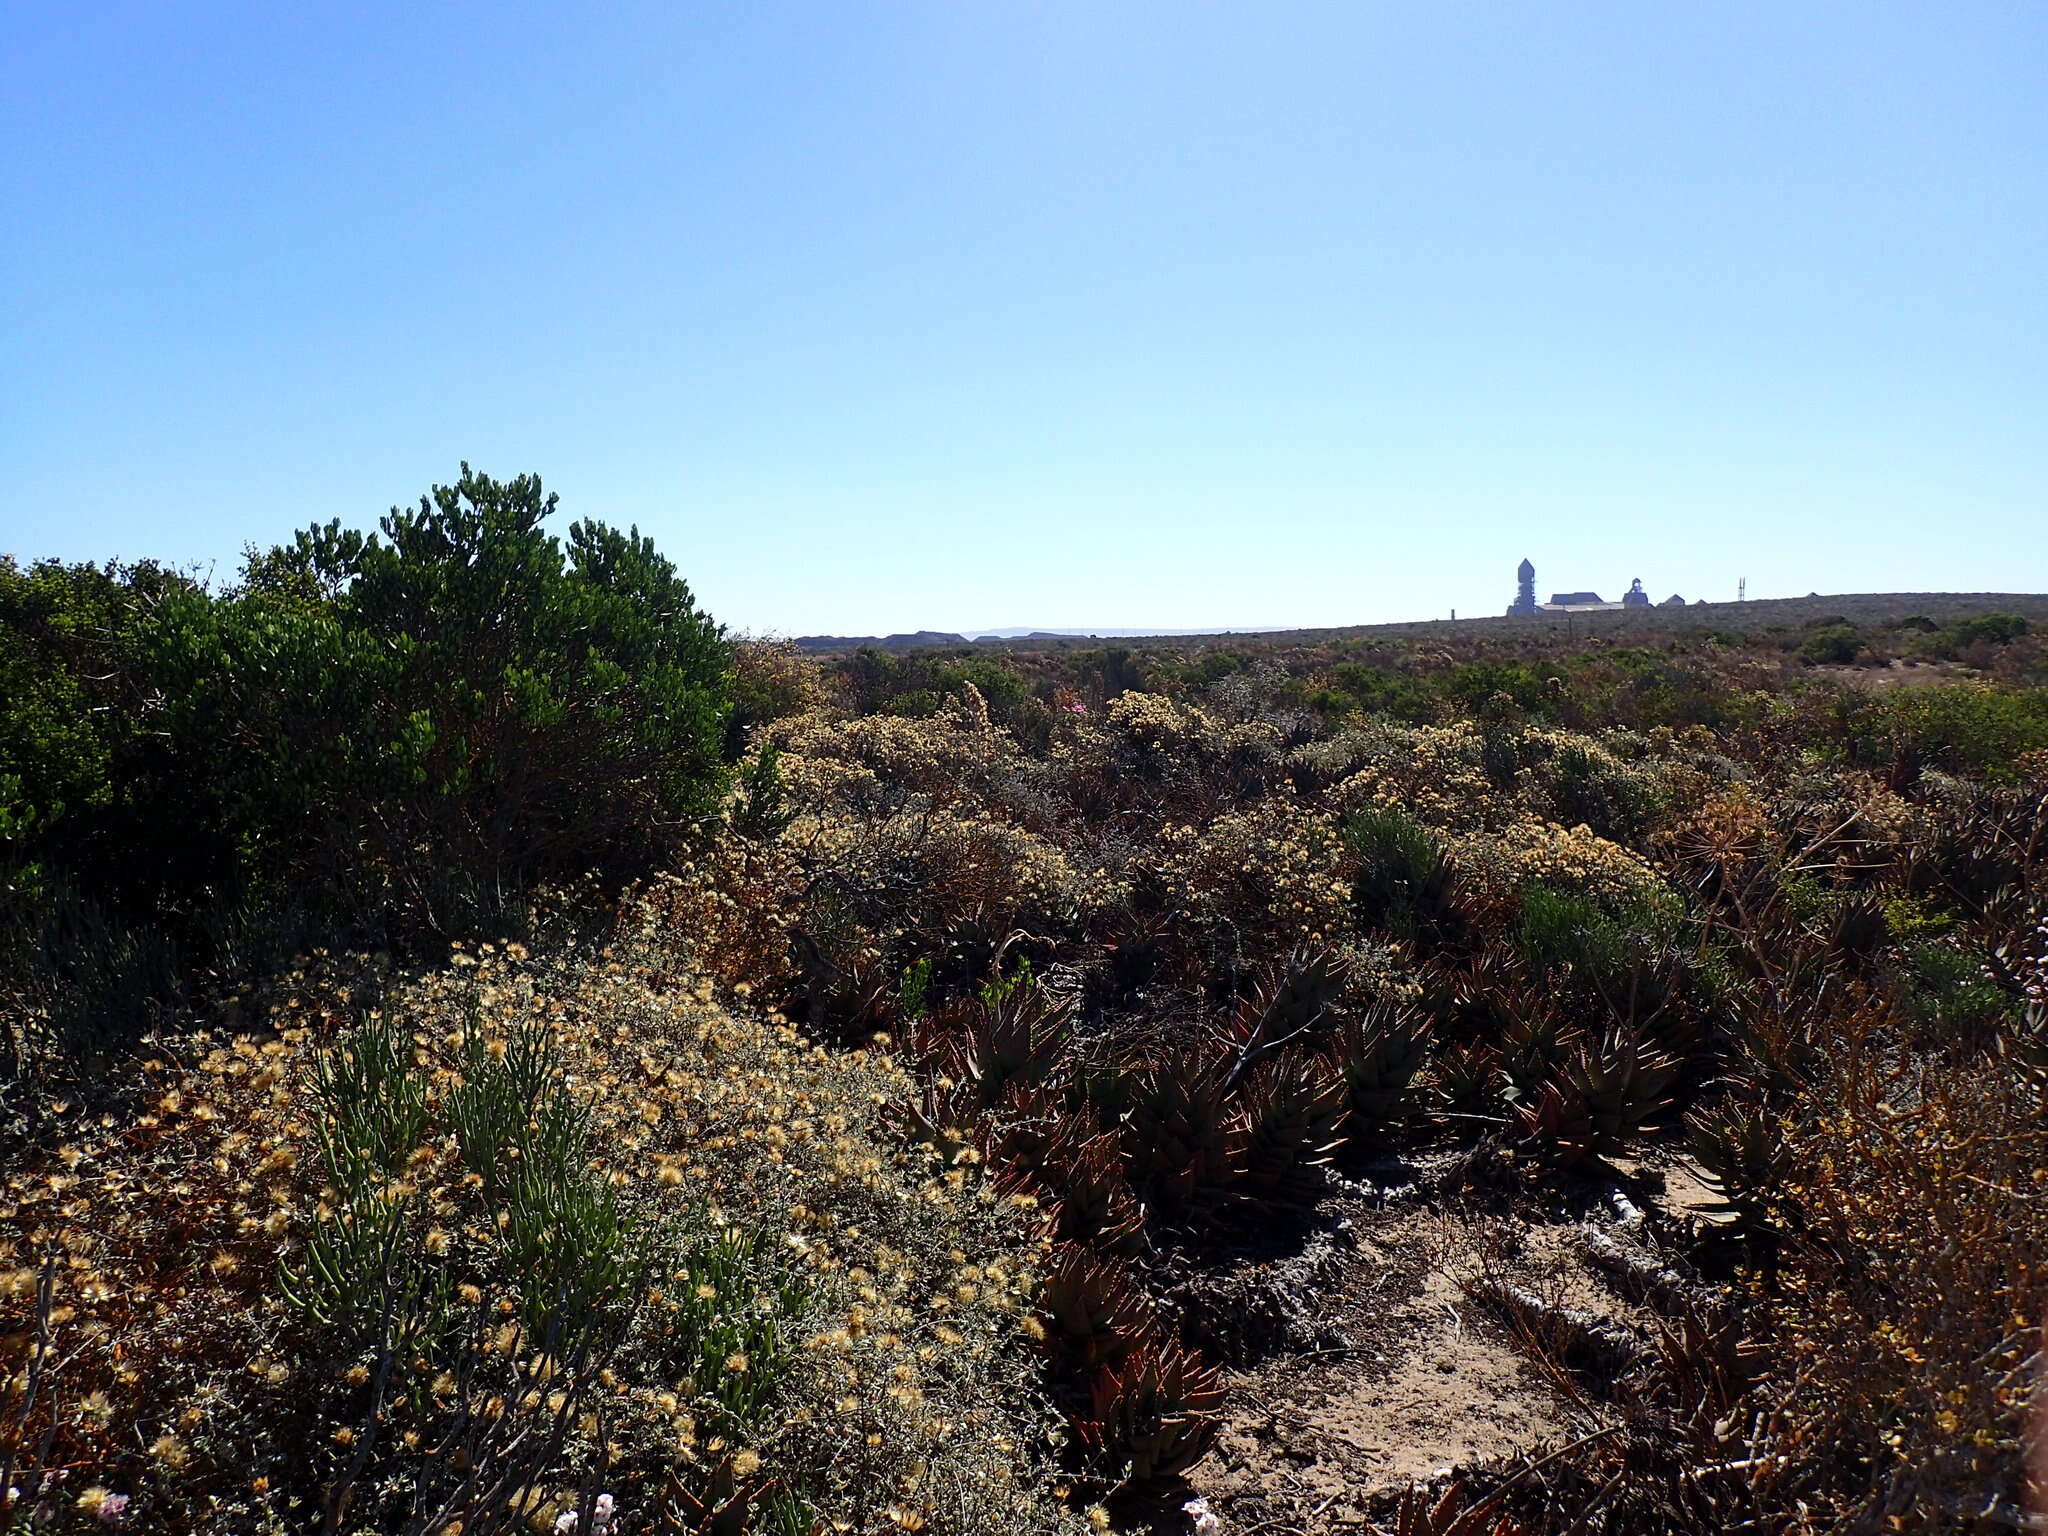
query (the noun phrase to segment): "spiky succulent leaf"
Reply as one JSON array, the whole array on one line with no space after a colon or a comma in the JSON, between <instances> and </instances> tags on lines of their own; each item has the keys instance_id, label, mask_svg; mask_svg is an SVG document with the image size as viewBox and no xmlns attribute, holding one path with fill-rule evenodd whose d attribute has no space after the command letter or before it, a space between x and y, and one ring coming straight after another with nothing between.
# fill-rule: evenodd
<instances>
[{"instance_id":1,"label":"spiky succulent leaf","mask_svg":"<svg viewBox=\"0 0 2048 1536\"><path fill-rule=\"evenodd\" d=\"M1080 1439L1102 1460L1104 1472L1120 1477L1129 1487L1142 1488L1176 1478L1194 1466L1213 1445L1219 1432L1223 1394L1219 1374L1196 1356L1171 1344L1140 1349L1120 1363L1099 1368L1091 1387L1091 1417L1076 1426Z\"/></svg>"},{"instance_id":2,"label":"spiky succulent leaf","mask_svg":"<svg viewBox=\"0 0 2048 1536\"><path fill-rule=\"evenodd\" d=\"M1596 1041L1583 1041L1566 1062L1556 1080L1568 1095L1582 1100L1602 1145L1610 1145L1654 1128L1657 1117L1672 1104L1669 1092L1679 1076L1681 1062L1628 1032L1613 1031Z\"/></svg>"},{"instance_id":3,"label":"spiky succulent leaf","mask_svg":"<svg viewBox=\"0 0 2048 1536\"><path fill-rule=\"evenodd\" d=\"M1512 1111L1524 1136L1536 1145L1541 1152L1565 1167L1575 1166L1592 1154L1599 1140L1585 1101L1555 1081L1546 1083L1530 1101L1513 1104Z\"/></svg>"},{"instance_id":4,"label":"spiky succulent leaf","mask_svg":"<svg viewBox=\"0 0 2048 1536\"><path fill-rule=\"evenodd\" d=\"M1122 1128L1121 1145L1132 1182L1164 1208L1181 1210L1211 1205L1236 1183L1244 1170L1244 1127L1225 1101L1223 1064L1185 1053L1131 1074L1131 1103Z\"/></svg>"},{"instance_id":5,"label":"spiky succulent leaf","mask_svg":"<svg viewBox=\"0 0 2048 1536\"><path fill-rule=\"evenodd\" d=\"M1075 1245L1062 1248L1048 1273L1039 1303L1057 1347L1084 1369L1119 1361L1141 1348L1159 1342L1159 1329L1155 1311L1133 1282L1124 1264Z\"/></svg>"},{"instance_id":6,"label":"spiky succulent leaf","mask_svg":"<svg viewBox=\"0 0 2048 1536\"><path fill-rule=\"evenodd\" d=\"M1292 1204L1311 1197L1318 1184L1312 1170L1327 1163L1342 1140L1340 1129L1347 1109L1344 1082L1323 1061L1304 1055L1289 1055L1274 1061L1254 1078L1244 1092L1239 1114L1244 1128L1244 1171L1239 1191L1243 1197L1265 1203Z\"/></svg>"},{"instance_id":7,"label":"spiky succulent leaf","mask_svg":"<svg viewBox=\"0 0 2048 1536\"><path fill-rule=\"evenodd\" d=\"M1731 1098L1715 1108L1695 1114L1688 1122L1690 1148L1706 1182L1719 1198L1709 1214L1729 1215L1746 1235L1759 1235L1770 1227L1769 1210L1789 1163L1789 1150L1777 1118L1763 1105Z\"/></svg>"},{"instance_id":8,"label":"spiky succulent leaf","mask_svg":"<svg viewBox=\"0 0 2048 1536\"><path fill-rule=\"evenodd\" d=\"M1392 1129L1406 1119L1412 1107L1414 1082L1428 1059L1432 1023L1418 1008L1377 1002L1342 1031L1332 1058L1345 1083L1354 1134L1371 1134Z\"/></svg>"}]
</instances>

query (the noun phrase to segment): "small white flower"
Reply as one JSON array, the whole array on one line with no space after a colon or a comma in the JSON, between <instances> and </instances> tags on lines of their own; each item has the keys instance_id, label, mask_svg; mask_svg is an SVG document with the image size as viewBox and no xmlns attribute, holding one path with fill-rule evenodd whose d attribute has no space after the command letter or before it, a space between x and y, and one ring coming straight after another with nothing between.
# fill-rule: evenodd
<instances>
[{"instance_id":1,"label":"small white flower","mask_svg":"<svg viewBox=\"0 0 2048 1536\"><path fill-rule=\"evenodd\" d=\"M1221 1519L1210 1507L1205 1498L1197 1497L1186 1502L1181 1509L1190 1517L1192 1536L1219 1536L1223 1529Z\"/></svg>"}]
</instances>

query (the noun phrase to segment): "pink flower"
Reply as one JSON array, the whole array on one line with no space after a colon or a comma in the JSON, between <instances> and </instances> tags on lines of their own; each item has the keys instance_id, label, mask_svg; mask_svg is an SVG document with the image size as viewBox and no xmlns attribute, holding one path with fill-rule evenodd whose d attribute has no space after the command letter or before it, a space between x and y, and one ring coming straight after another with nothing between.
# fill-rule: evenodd
<instances>
[{"instance_id":1,"label":"pink flower","mask_svg":"<svg viewBox=\"0 0 2048 1536\"><path fill-rule=\"evenodd\" d=\"M605 1536L611 1528L616 1509L614 1496L608 1492L598 1495L593 1504L590 1528L591 1536ZM558 1536L573 1536L579 1525L579 1514L574 1510L564 1512L557 1517L554 1528Z\"/></svg>"}]
</instances>

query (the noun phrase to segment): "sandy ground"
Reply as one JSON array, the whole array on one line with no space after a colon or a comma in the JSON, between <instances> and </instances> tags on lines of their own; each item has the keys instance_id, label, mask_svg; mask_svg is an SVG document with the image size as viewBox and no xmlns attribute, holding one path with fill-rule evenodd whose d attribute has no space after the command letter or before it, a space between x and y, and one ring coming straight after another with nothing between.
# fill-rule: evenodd
<instances>
[{"instance_id":1,"label":"sandy ground","mask_svg":"<svg viewBox=\"0 0 2048 1536\"><path fill-rule=\"evenodd\" d=\"M1873 692L1905 687L1920 687L1951 683L1977 675L1969 670L1951 663L1919 662L1895 659L1882 666L1822 666L1811 669L1815 674L1827 677L1850 687Z\"/></svg>"},{"instance_id":2,"label":"sandy ground","mask_svg":"<svg viewBox=\"0 0 2048 1536\"><path fill-rule=\"evenodd\" d=\"M1368 1529L1410 1483L1440 1486L1464 1468L1562 1445L1595 1421L1517 1347L1505 1311L1486 1299L1491 1287L1507 1287L1626 1335L1645 1316L1610 1272L1589 1260L1588 1247L1640 1220L1626 1199L1575 1211L1488 1211L1418 1188L1387 1193L1356 1184L1321 1210L1318 1225L1291 1250L1200 1281L1208 1316L1222 1332L1234 1321L1245 1332L1209 1342L1211 1357L1232 1360L1226 1423L1215 1452L1191 1473L1191 1488L1223 1518L1225 1532L1281 1536ZM1618 1171L1633 1185L1646 1176L1654 1194L1642 1202L1653 1221L1695 1222L1709 1192L1682 1163L1650 1172L1635 1164ZM1201 1333L1202 1307L1189 1320Z\"/></svg>"},{"instance_id":3,"label":"sandy ground","mask_svg":"<svg viewBox=\"0 0 2048 1536\"><path fill-rule=\"evenodd\" d=\"M1228 1375L1231 1411L1218 1447L1190 1481L1232 1529L1327 1530L1364 1525L1373 1496L1554 1440L1565 1431L1555 1395L1514 1350L1503 1327L1466 1293L1460 1275L1470 1234L1436 1216L1419 1213L1360 1219L1355 1253L1320 1297L1324 1327L1351 1343L1266 1360Z\"/></svg>"}]
</instances>

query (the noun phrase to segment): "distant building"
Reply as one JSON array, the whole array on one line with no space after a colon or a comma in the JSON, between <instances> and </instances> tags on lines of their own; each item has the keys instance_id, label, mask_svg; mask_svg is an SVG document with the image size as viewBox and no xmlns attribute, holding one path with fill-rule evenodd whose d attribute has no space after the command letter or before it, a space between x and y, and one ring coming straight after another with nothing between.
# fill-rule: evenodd
<instances>
[{"instance_id":1,"label":"distant building","mask_svg":"<svg viewBox=\"0 0 2048 1536\"><path fill-rule=\"evenodd\" d=\"M1685 600L1679 594L1673 594L1658 606L1669 607L1681 607L1686 606Z\"/></svg>"},{"instance_id":2,"label":"distant building","mask_svg":"<svg viewBox=\"0 0 2048 1536\"><path fill-rule=\"evenodd\" d=\"M1538 608L1534 593L1535 569L1531 561L1526 558L1518 566L1518 585L1516 598L1507 610L1509 616L1534 614Z\"/></svg>"},{"instance_id":3,"label":"distant building","mask_svg":"<svg viewBox=\"0 0 2048 1536\"><path fill-rule=\"evenodd\" d=\"M1600 612L1651 608L1652 604L1639 577L1633 581L1620 602L1609 602L1593 591L1565 592L1553 593L1547 603L1537 603L1535 596L1535 570L1531 561L1525 558L1518 568L1517 596L1506 611L1509 616L1531 616L1544 613ZM1662 606L1683 606L1683 600L1675 596Z\"/></svg>"}]
</instances>

